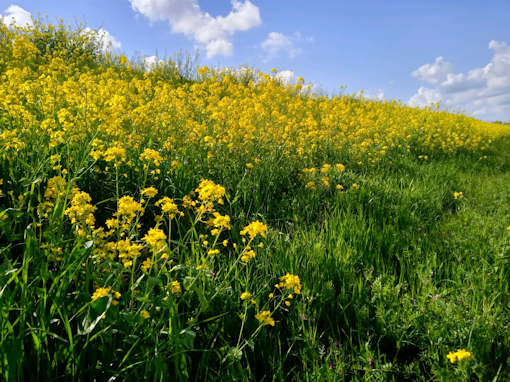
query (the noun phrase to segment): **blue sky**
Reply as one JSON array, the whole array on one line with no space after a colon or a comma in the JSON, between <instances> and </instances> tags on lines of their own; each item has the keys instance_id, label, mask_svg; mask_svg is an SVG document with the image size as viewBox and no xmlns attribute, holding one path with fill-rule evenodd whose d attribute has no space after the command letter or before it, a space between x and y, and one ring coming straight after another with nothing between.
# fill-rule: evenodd
<instances>
[{"instance_id":1,"label":"blue sky","mask_svg":"<svg viewBox=\"0 0 510 382\"><path fill-rule=\"evenodd\" d=\"M280 70L282 77L291 81L299 75L329 93L338 93L341 86L346 86L344 93L355 93L363 89L369 97L400 100L411 105L421 106L440 100L445 107L463 111L482 119L510 119L510 1L411 1L407 0L389 1L229 0L91 0L72 1L51 0L0 0L0 13L6 21L13 17L18 21L28 14L47 14L50 18L61 17L67 22L84 21L92 28L104 28L107 39L113 38L115 48L129 57L146 56L170 57L176 52L200 52L200 64L235 67L245 64L268 72L273 68Z\"/></svg>"}]
</instances>

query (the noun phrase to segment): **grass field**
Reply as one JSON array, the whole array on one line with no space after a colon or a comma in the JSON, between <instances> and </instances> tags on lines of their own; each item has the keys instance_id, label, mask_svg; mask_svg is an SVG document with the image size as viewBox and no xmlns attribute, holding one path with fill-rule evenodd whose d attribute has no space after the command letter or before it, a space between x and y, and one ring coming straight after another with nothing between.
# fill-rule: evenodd
<instances>
[{"instance_id":1,"label":"grass field","mask_svg":"<svg viewBox=\"0 0 510 382\"><path fill-rule=\"evenodd\" d=\"M274 75L248 70L196 68L178 59L149 70L125 57L104 55L91 31L38 23L31 29L0 27L0 374L4 380L261 380L502 381L510 379L510 126L488 123L431 108L413 109L396 102L372 102L352 96L325 97L314 94L302 78L293 86L284 86Z\"/></svg>"}]
</instances>

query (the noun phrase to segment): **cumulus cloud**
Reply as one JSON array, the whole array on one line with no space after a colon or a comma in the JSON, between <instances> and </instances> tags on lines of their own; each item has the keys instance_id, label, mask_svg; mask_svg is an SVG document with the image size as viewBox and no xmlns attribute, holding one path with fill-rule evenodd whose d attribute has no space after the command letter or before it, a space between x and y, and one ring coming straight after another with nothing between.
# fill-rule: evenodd
<instances>
[{"instance_id":1,"label":"cumulus cloud","mask_svg":"<svg viewBox=\"0 0 510 382\"><path fill-rule=\"evenodd\" d=\"M152 55L154 56L150 56L144 57L143 62L144 67L145 71L149 72L150 71L157 67L159 65L163 64L163 60L159 59L160 58L156 55Z\"/></svg>"},{"instance_id":2,"label":"cumulus cloud","mask_svg":"<svg viewBox=\"0 0 510 382\"><path fill-rule=\"evenodd\" d=\"M385 94L383 90L382 89L378 89L378 90L373 92L371 91L365 93L364 91L363 96L366 99L377 101L381 101L384 100Z\"/></svg>"},{"instance_id":3,"label":"cumulus cloud","mask_svg":"<svg viewBox=\"0 0 510 382\"><path fill-rule=\"evenodd\" d=\"M304 42L310 42L314 41L311 37L305 38L298 32L288 36L278 32L270 32L265 40L260 45L266 55L265 61L268 61L280 55L285 54L292 58L302 53L303 51L298 45Z\"/></svg>"},{"instance_id":4,"label":"cumulus cloud","mask_svg":"<svg viewBox=\"0 0 510 382\"><path fill-rule=\"evenodd\" d=\"M247 0L243 1L232 0L232 9L228 15L213 17L208 13L201 10L197 0L130 0L133 10L142 14L152 21L164 21L168 22L173 33L181 33L193 39L206 49L206 53L208 58L218 55L231 55L233 51L233 45L230 39L234 33L251 29L261 23L259 8Z\"/></svg>"},{"instance_id":5,"label":"cumulus cloud","mask_svg":"<svg viewBox=\"0 0 510 382\"><path fill-rule=\"evenodd\" d=\"M117 39L106 30L102 28L95 30L93 30L87 27L83 31L88 34L92 34L96 39L100 45L103 52L114 51L120 50L121 44Z\"/></svg>"},{"instance_id":6,"label":"cumulus cloud","mask_svg":"<svg viewBox=\"0 0 510 382\"><path fill-rule=\"evenodd\" d=\"M32 14L24 9L18 6L13 4L8 7L4 12L3 17L0 13L0 21L9 26L13 23L19 27L32 26L33 24L32 18Z\"/></svg>"},{"instance_id":7,"label":"cumulus cloud","mask_svg":"<svg viewBox=\"0 0 510 382\"><path fill-rule=\"evenodd\" d=\"M426 64L412 72L412 75L420 80L434 84L440 83L445 80L448 74L452 69L452 64L446 62L442 56L436 58L435 62L432 64Z\"/></svg>"},{"instance_id":8,"label":"cumulus cloud","mask_svg":"<svg viewBox=\"0 0 510 382\"><path fill-rule=\"evenodd\" d=\"M426 106L441 100L444 105L451 109L464 111L474 116L485 119L491 119L510 120L510 46L505 42L493 41L489 42L488 47L494 52L491 61L483 67L473 69L466 72L457 73L453 72L453 65L439 56L434 63L423 65L412 73L414 77L432 86L426 87L420 87L417 92L409 99L408 104L412 106Z\"/></svg>"},{"instance_id":9,"label":"cumulus cloud","mask_svg":"<svg viewBox=\"0 0 510 382\"><path fill-rule=\"evenodd\" d=\"M266 40L265 39L261 44L262 49L271 57L277 56L282 53L286 53L292 58L301 53L303 51L296 47L295 44L297 39L296 37L286 36L284 34L277 32L270 32Z\"/></svg>"},{"instance_id":10,"label":"cumulus cloud","mask_svg":"<svg viewBox=\"0 0 510 382\"><path fill-rule=\"evenodd\" d=\"M413 107L420 106L428 106L432 103L436 103L441 100L441 94L438 90L424 87L420 87L417 92L409 99L408 104Z\"/></svg>"}]
</instances>

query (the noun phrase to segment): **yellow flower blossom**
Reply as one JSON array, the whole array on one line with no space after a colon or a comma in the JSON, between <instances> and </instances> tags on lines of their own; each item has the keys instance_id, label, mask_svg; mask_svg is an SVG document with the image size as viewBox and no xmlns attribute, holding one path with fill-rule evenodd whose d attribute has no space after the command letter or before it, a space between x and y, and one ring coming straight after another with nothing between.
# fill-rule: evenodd
<instances>
[{"instance_id":1,"label":"yellow flower blossom","mask_svg":"<svg viewBox=\"0 0 510 382\"><path fill-rule=\"evenodd\" d=\"M56 176L49 179L48 182L46 190L44 194L44 198L47 200L56 199L60 196L64 194L66 190L67 184L66 180L62 177L60 176Z\"/></svg>"},{"instance_id":2,"label":"yellow flower blossom","mask_svg":"<svg viewBox=\"0 0 510 382\"><path fill-rule=\"evenodd\" d=\"M148 258L142 263L141 268L143 272L147 272L150 267L151 267L153 263L150 258Z\"/></svg>"},{"instance_id":3,"label":"yellow flower blossom","mask_svg":"<svg viewBox=\"0 0 510 382\"><path fill-rule=\"evenodd\" d=\"M240 297L242 301L250 299L252 296L252 294L248 292L243 292Z\"/></svg>"},{"instance_id":4,"label":"yellow flower blossom","mask_svg":"<svg viewBox=\"0 0 510 382\"><path fill-rule=\"evenodd\" d=\"M140 154L139 159L142 161L152 161L156 167L159 167L163 159L161 155L158 151L148 148L147 148Z\"/></svg>"},{"instance_id":5,"label":"yellow flower blossom","mask_svg":"<svg viewBox=\"0 0 510 382\"><path fill-rule=\"evenodd\" d=\"M65 214L70 218L72 224L80 224L82 229L86 226L93 230L95 222L95 218L93 214L97 208L91 204L91 198L89 194L85 192L79 191L76 192L71 201L71 206L65 210Z\"/></svg>"},{"instance_id":6,"label":"yellow flower blossom","mask_svg":"<svg viewBox=\"0 0 510 382\"><path fill-rule=\"evenodd\" d=\"M143 309L142 309L140 313L140 315L141 315L143 319L147 319L150 318L150 314L147 310Z\"/></svg>"},{"instance_id":7,"label":"yellow flower blossom","mask_svg":"<svg viewBox=\"0 0 510 382\"><path fill-rule=\"evenodd\" d=\"M316 187L315 182L311 181L310 181L305 185L305 189L317 190L316 189Z\"/></svg>"},{"instance_id":8,"label":"yellow flower blossom","mask_svg":"<svg viewBox=\"0 0 510 382\"><path fill-rule=\"evenodd\" d=\"M135 218L139 214L143 214L144 210L140 203L136 202L133 197L129 196L124 196L119 199L118 205L118 209L116 215L117 217L122 218L125 222L129 222Z\"/></svg>"},{"instance_id":9,"label":"yellow flower blossom","mask_svg":"<svg viewBox=\"0 0 510 382\"><path fill-rule=\"evenodd\" d=\"M162 249L166 244L166 242L165 242L167 238L166 234L160 229L158 228L151 228L148 232L143 238L143 239L153 250L158 251Z\"/></svg>"},{"instance_id":10,"label":"yellow flower blossom","mask_svg":"<svg viewBox=\"0 0 510 382\"><path fill-rule=\"evenodd\" d=\"M171 198L165 196L161 199L155 203L156 206L161 208L161 209L164 214L168 214L171 219L176 215L179 211L177 206Z\"/></svg>"},{"instance_id":11,"label":"yellow flower blossom","mask_svg":"<svg viewBox=\"0 0 510 382\"><path fill-rule=\"evenodd\" d=\"M261 324L266 325L275 326L275 322L271 315L270 311L266 310L267 311L262 311L255 315L255 317Z\"/></svg>"},{"instance_id":12,"label":"yellow flower blossom","mask_svg":"<svg viewBox=\"0 0 510 382\"><path fill-rule=\"evenodd\" d=\"M99 289L98 287L91 297L92 301L95 301L100 298L108 296L111 290L110 286L105 288L101 287Z\"/></svg>"},{"instance_id":13,"label":"yellow flower blossom","mask_svg":"<svg viewBox=\"0 0 510 382\"><path fill-rule=\"evenodd\" d=\"M177 281L172 281L170 284L172 294L176 294L181 293L182 289L180 283Z\"/></svg>"},{"instance_id":14,"label":"yellow flower blossom","mask_svg":"<svg viewBox=\"0 0 510 382\"><path fill-rule=\"evenodd\" d=\"M471 357L471 353L467 351L464 349L459 349L455 352L450 352L447 356L447 357L453 365L456 361L460 361L467 358Z\"/></svg>"},{"instance_id":15,"label":"yellow flower blossom","mask_svg":"<svg viewBox=\"0 0 510 382\"><path fill-rule=\"evenodd\" d=\"M149 198L153 198L158 192L159 191L155 188L151 186L152 187L148 187L142 190L141 193L142 195L147 197Z\"/></svg>"},{"instance_id":16,"label":"yellow flower blossom","mask_svg":"<svg viewBox=\"0 0 510 382\"><path fill-rule=\"evenodd\" d=\"M213 218L212 218L208 221L208 225L214 227L218 229L225 229L230 230L231 226L230 225L230 217L227 215L222 215L217 212L213 212Z\"/></svg>"},{"instance_id":17,"label":"yellow flower blossom","mask_svg":"<svg viewBox=\"0 0 510 382\"><path fill-rule=\"evenodd\" d=\"M259 235L265 238L268 229L266 225L265 225L259 221L254 221L247 226L242 229L244 230L240 231L241 236L242 235L247 235L251 238L249 239L253 239L258 235Z\"/></svg>"},{"instance_id":18,"label":"yellow flower blossom","mask_svg":"<svg viewBox=\"0 0 510 382\"><path fill-rule=\"evenodd\" d=\"M287 274L281 277L280 278L280 282L279 286L284 287L290 290L293 290L295 294L300 294L302 286L299 277L295 275L287 273Z\"/></svg>"},{"instance_id":19,"label":"yellow flower blossom","mask_svg":"<svg viewBox=\"0 0 510 382\"><path fill-rule=\"evenodd\" d=\"M126 159L126 149L118 145L117 145L107 149L104 154L104 160L108 162L115 162L118 164L125 161Z\"/></svg>"},{"instance_id":20,"label":"yellow flower blossom","mask_svg":"<svg viewBox=\"0 0 510 382\"><path fill-rule=\"evenodd\" d=\"M323 174L327 174L329 171L331 167L331 165L326 163L327 164L324 164L320 171Z\"/></svg>"}]
</instances>

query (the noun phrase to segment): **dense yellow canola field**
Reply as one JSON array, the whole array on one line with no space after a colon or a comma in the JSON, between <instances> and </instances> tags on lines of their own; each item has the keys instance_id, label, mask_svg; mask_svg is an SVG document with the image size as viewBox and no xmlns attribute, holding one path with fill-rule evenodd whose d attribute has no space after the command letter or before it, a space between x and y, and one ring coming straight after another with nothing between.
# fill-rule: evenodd
<instances>
[{"instance_id":1,"label":"dense yellow canola field","mask_svg":"<svg viewBox=\"0 0 510 382\"><path fill-rule=\"evenodd\" d=\"M509 128L445 112L409 108L397 102L370 102L347 96L335 97L311 96L301 80L294 86L284 86L274 76L250 71L211 70L206 67L198 69L196 81L168 81L168 66L145 71L122 56L113 58L107 55L100 66L91 68L84 64L88 57L80 48L80 42L89 43L93 38L91 34L67 31L64 26L50 27L50 33L37 23L36 30L29 31L1 29L0 94L0 147L4 155L12 155L33 140L53 147L89 144L91 157L98 159L110 148L122 149L122 160L136 159L146 147L154 148L167 159L181 158L192 148L206 151L209 158L234 157L257 161L263 159L265 153L277 151L280 155L305 161L321 150L344 151L363 164L376 163L396 151L415 150L425 155L438 152L453 153L459 150L485 150L494 137L509 133ZM68 35L66 46L49 48L41 45L46 35L56 31Z\"/></svg>"}]
</instances>

